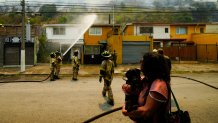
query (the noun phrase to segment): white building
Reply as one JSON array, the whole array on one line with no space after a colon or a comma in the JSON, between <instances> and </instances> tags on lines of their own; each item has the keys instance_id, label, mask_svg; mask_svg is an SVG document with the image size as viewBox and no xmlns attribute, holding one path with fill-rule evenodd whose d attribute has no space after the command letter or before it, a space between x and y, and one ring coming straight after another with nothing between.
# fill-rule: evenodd
<instances>
[{"instance_id":1,"label":"white building","mask_svg":"<svg viewBox=\"0 0 218 123\"><path fill-rule=\"evenodd\" d=\"M66 53L70 52L70 56L67 57L71 57L73 55L73 51L75 50L79 50L79 59L83 50L84 40L84 34L87 29L88 28L81 24L46 24L42 26L45 28L45 31L47 39L48 42L56 44L59 44L59 48L62 54L62 55L66 55Z\"/></svg>"},{"instance_id":2,"label":"white building","mask_svg":"<svg viewBox=\"0 0 218 123\"><path fill-rule=\"evenodd\" d=\"M148 35L153 37L154 41L154 48L163 47L164 44L167 45L169 44L170 46L170 24L166 24L150 23L134 23L134 35Z\"/></svg>"}]
</instances>

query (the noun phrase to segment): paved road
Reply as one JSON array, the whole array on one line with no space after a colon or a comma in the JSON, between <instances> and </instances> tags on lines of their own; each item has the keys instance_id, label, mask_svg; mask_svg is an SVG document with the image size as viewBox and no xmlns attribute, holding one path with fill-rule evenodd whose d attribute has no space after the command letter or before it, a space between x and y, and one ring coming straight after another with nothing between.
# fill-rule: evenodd
<instances>
[{"instance_id":1,"label":"paved road","mask_svg":"<svg viewBox=\"0 0 218 123\"><path fill-rule=\"evenodd\" d=\"M46 81L42 83L0 83L0 123L81 123L89 118L101 113L120 106L124 103L124 95L121 89L121 86L124 82L120 76L116 76L113 81L112 86L113 91L115 100L115 105L116 106L112 107L106 103L106 98L101 97L101 91L104 83L98 83L98 77L80 77L78 81L70 81L70 77L66 77L54 82ZM192 123L217 123L218 119L218 90L206 86L193 81L181 78L176 78L172 77L172 88L179 102L181 109L189 111L192 119ZM218 87L218 83L217 79L218 73L192 73L187 74L178 74L180 75L194 78L205 82L214 86ZM132 123L129 119L121 114L121 110L111 114L94 121L94 123ZM29 76L24 79L31 79L39 80L43 78Z\"/></svg>"}]
</instances>

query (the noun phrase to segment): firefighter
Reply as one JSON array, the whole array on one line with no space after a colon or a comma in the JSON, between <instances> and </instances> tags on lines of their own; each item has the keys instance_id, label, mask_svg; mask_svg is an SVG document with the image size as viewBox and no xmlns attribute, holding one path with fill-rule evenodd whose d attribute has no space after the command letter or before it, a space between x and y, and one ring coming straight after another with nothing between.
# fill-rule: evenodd
<instances>
[{"instance_id":1,"label":"firefighter","mask_svg":"<svg viewBox=\"0 0 218 123\"><path fill-rule=\"evenodd\" d=\"M114 49L113 55L112 55L115 67L117 67L117 61L116 63L117 59L117 54L115 50Z\"/></svg>"},{"instance_id":2,"label":"firefighter","mask_svg":"<svg viewBox=\"0 0 218 123\"><path fill-rule=\"evenodd\" d=\"M172 65L171 67L171 62L170 58L166 55L164 55L164 52L162 48L160 48L157 50L159 54L163 55L165 59L170 71L171 71Z\"/></svg>"},{"instance_id":3,"label":"firefighter","mask_svg":"<svg viewBox=\"0 0 218 123\"><path fill-rule=\"evenodd\" d=\"M111 85L113 77L114 71L114 65L113 61L110 60L111 55L108 51L104 51L102 54L102 55L104 59L101 64L100 70L99 81L101 83L103 77L104 81L104 86L102 91L102 95L105 97L106 96L106 92L108 92L108 99L107 103L113 106L114 104L113 94L112 92Z\"/></svg>"},{"instance_id":4,"label":"firefighter","mask_svg":"<svg viewBox=\"0 0 218 123\"><path fill-rule=\"evenodd\" d=\"M55 53L56 57L55 58L56 67L55 68L55 73L54 78L57 79L61 79L59 77L60 69L62 62L61 53L57 50Z\"/></svg>"},{"instance_id":5,"label":"firefighter","mask_svg":"<svg viewBox=\"0 0 218 123\"><path fill-rule=\"evenodd\" d=\"M76 50L75 49L74 54L72 57L72 67L73 75L72 80L79 80L77 78L79 70L79 63L78 54L78 50Z\"/></svg>"},{"instance_id":6,"label":"firefighter","mask_svg":"<svg viewBox=\"0 0 218 123\"><path fill-rule=\"evenodd\" d=\"M54 81L55 80L54 75L56 65L55 60L55 53L51 53L50 56L50 72L51 76L50 77L50 81Z\"/></svg>"}]
</instances>

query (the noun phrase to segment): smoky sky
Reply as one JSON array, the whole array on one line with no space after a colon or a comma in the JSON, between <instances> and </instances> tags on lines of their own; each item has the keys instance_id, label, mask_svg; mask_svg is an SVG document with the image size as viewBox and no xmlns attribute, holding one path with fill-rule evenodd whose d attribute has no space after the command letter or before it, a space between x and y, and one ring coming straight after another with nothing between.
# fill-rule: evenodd
<instances>
[{"instance_id":1,"label":"smoky sky","mask_svg":"<svg viewBox=\"0 0 218 123\"><path fill-rule=\"evenodd\" d=\"M123 3L127 2L125 3L131 2L129 3L134 2L138 2L147 4L148 3L153 3L155 1L165 1L163 0L45 0L47 1L43 0L24 0L27 2L42 2L43 4L43 2L47 3L45 2L52 3L62 3L60 2L67 3L80 3L95 4L106 4L115 2L116 3L125 2ZM193 1L197 2L195 1L202 2L217 2L217 0L179 0L182 1L186 2L189 1ZM22 0L0 0L0 3L6 3L19 2ZM166 1L171 1L171 2L175 1L179 1L177 0L168 0Z\"/></svg>"}]
</instances>

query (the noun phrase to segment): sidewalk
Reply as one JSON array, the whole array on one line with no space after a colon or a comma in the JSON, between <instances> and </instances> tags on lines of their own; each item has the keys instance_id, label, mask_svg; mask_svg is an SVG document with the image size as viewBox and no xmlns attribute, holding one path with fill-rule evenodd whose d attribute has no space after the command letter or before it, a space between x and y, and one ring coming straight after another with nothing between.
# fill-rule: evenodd
<instances>
[{"instance_id":1,"label":"sidewalk","mask_svg":"<svg viewBox=\"0 0 218 123\"><path fill-rule=\"evenodd\" d=\"M171 72L172 74L177 73L191 73L210 72L218 72L218 64L208 63L203 63L185 64L179 64L176 63L172 64L172 70ZM20 72L20 68L18 67L6 67L0 68L0 75L14 75L18 74L29 75L48 75L50 72L49 64L39 64L35 66L27 66L25 72L21 73ZM79 76L83 76L98 75L99 73L99 66L101 65L81 65L80 68L79 72ZM138 68L141 66L138 64L129 64L127 65L117 65L119 66L115 68L115 74L117 75L121 75L130 68ZM62 65L60 74L63 75L72 75L72 68L70 64L65 64L63 65Z\"/></svg>"}]
</instances>

